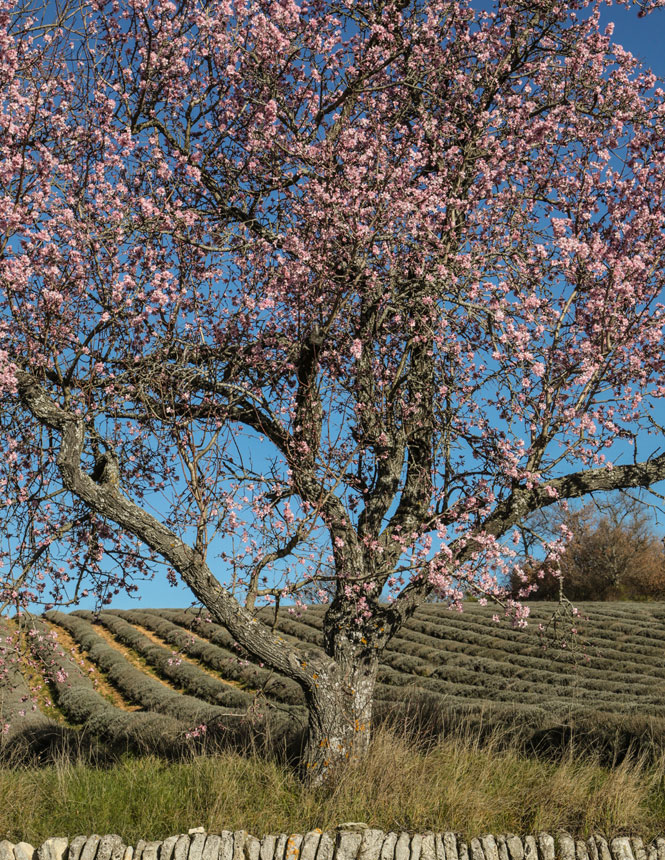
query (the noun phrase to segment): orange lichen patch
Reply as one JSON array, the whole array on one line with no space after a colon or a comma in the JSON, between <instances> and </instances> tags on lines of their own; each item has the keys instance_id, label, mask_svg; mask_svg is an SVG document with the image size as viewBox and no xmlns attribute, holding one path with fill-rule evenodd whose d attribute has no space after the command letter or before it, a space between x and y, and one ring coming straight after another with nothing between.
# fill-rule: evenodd
<instances>
[{"instance_id":1,"label":"orange lichen patch","mask_svg":"<svg viewBox=\"0 0 665 860\"><path fill-rule=\"evenodd\" d=\"M303 837L296 834L291 834L288 839L285 850L285 860L297 860L300 853L300 847Z\"/></svg>"},{"instance_id":2,"label":"orange lichen patch","mask_svg":"<svg viewBox=\"0 0 665 860\"><path fill-rule=\"evenodd\" d=\"M93 662L89 660L77 642L67 631L55 624L46 622L51 629L55 630L59 642L66 654L74 659L83 673L87 675L92 682L97 692L118 709L126 711L134 711L142 709L139 705L128 703Z\"/></svg>"},{"instance_id":3,"label":"orange lichen patch","mask_svg":"<svg viewBox=\"0 0 665 860\"><path fill-rule=\"evenodd\" d=\"M200 661L194 658L188 657L180 651L174 651L172 645L165 640L162 639L152 631L134 622L131 622L133 627L144 635L155 644L172 651L175 659L189 664L195 667L214 679L234 688L246 690L246 687L236 681L227 679L223 677L218 673L208 668Z\"/></svg>"},{"instance_id":4,"label":"orange lichen patch","mask_svg":"<svg viewBox=\"0 0 665 860\"><path fill-rule=\"evenodd\" d=\"M154 680L158 681L166 687L178 693L183 692L181 688L170 683L159 675L146 661L130 648L125 646L114 638L112 633L98 623L93 623L94 630L108 644L116 650L135 668L139 670L144 674Z\"/></svg>"}]
</instances>

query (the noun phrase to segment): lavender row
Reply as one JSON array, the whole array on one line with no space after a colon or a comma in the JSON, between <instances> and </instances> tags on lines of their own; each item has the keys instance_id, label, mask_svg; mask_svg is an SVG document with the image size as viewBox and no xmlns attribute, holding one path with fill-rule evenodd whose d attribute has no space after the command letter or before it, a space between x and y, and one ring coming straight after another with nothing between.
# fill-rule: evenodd
<instances>
[{"instance_id":1,"label":"lavender row","mask_svg":"<svg viewBox=\"0 0 665 860\"><path fill-rule=\"evenodd\" d=\"M31 638L31 648L44 667L44 672L54 690L59 707L72 724L76 724L92 737L113 743L119 743L138 750L172 754L177 748L186 749L186 724L166 715L141 711L125 711L113 705L94 689L93 682L50 636L48 627L36 619L32 624L36 635Z\"/></svg>"},{"instance_id":2,"label":"lavender row","mask_svg":"<svg viewBox=\"0 0 665 860\"><path fill-rule=\"evenodd\" d=\"M196 698L177 692L134 666L115 648L108 644L95 630L90 622L73 614L50 611L45 617L67 630L86 652L89 659L102 669L112 684L130 702L136 703L144 709L161 713L193 726L202 724L223 723L230 718L236 718L242 715L218 706L208 704Z\"/></svg>"}]
</instances>

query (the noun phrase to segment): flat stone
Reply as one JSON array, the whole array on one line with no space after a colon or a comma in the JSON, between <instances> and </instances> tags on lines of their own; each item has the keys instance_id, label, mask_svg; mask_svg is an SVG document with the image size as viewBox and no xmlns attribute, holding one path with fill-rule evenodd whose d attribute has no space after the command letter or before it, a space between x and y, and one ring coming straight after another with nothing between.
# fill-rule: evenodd
<instances>
[{"instance_id":1,"label":"flat stone","mask_svg":"<svg viewBox=\"0 0 665 860\"><path fill-rule=\"evenodd\" d=\"M38 848L37 855L40 860L63 860L69 845L68 839L63 837L53 837L48 839Z\"/></svg>"},{"instance_id":2,"label":"flat stone","mask_svg":"<svg viewBox=\"0 0 665 860\"><path fill-rule=\"evenodd\" d=\"M586 842L587 847L590 860L599 860L598 848L593 836L587 839Z\"/></svg>"},{"instance_id":3,"label":"flat stone","mask_svg":"<svg viewBox=\"0 0 665 860\"><path fill-rule=\"evenodd\" d=\"M610 842L610 850L614 860L635 860L633 853L629 837L615 837Z\"/></svg>"},{"instance_id":4,"label":"flat stone","mask_svg":"<svg viewBox=\"0 0 665 860\"><path fill-rule=\"evenodd\" d=\"M640 837L631 837L630 842L633 854L636 860L647 860L647 855L645 847L643 841Z\"/></svg>"},{"instance_id":5,"label":"flat stone","mask_svg":"<svg viewBox=\"0 0 665 860\"><path fill-rule=\"evenodd\" d=\"M657 850L657 856L658 860L665 860L665 837L657 837L655 841Z\"/></svg>"},{"instance_id":6,"label":"flat stone","mask_svg":"<svg viewBox=\"0 0 665 860\"><path fill-rule=\"evenodd\" d=\"M436 860L436 854L434 833L429 833L423 834L422 838L421 853L421 860Z\"/></svg>"},{"instance_id":7,"label":"flat stone","mask_svg":"<svg viewBox=\"0 0 665 860\"><path fill-rule=\"evenodd\" d=\"M204 827L202 826L192 828L188 829L188 835L201 834L205 833L206 832Z\"/></svg>"},{"instance_id":8,"label":"flat stone","mask_svg":"<svg viewBox=\"0 0 665 860\"><path fill-rule=\"evenodd\" d=\"M177 838L173 850L173 860L187 860L190 844L190 837L186 834L180 834Z\"/></svg>"},{"instance_id":9,"label":"flat stone","mask_svg":"<svg viewBox=\"0 0 665 860\"><path fill-rule=\"evenodd\" d=\"M380 860L394 860L394 853L398 835L395 831L391 831L386 834L381 847Z\"/></svg>"},{"instance_id":10,"label":"flat stone","mask_svg":"<svg viewBox=\"0 0 665 860\"><path fill-rule=\"evenodd\" d=\"M657 848L655 842L650 842L646 847L647 860L658 860Z\"/></svg>"},{"instance_id":11,"label":"flat stone","mask_svg":"<svg viewBox=\"0 0 665 860\"><path fill-rule=\"evenodd\" d=\"M558 855L561 860L576 860L575 845L575 840L565 831L561 830L557 832L556 839L556 846L558 850Z\"/></svg>"},{"instance_id":12,"label":"flat stone","mask_svg":"<svg viewBox=\"0 0 665 860\"><path fill-rule=\"evenodd\" d=\"M175 846L179 837L178 835L173 835L164 840L159 851L159 860L172 860ZM210 860L217 860L217 854L216 856Z\"/></svg>"},{"instance_id":13,"label":"flat stone","mask_svg":"<svg viewBox=\"0 0 665 860\"><path fill-rule=\"evenodd\" d=\"M463 841L458 841L457 848L458 860L469 860L469 853L468 846Z\"/></svg>"},{"instance_id":14,"label":"flat stone","mask_svg":"<svg viewBox=\"0 0 665 860\"><path fill-rule=\"evenodd\" d=\"M110 860L123 860L125 852L127 847L121 839L120 842L115 844L112 850Z\"/></svg>"},{"instance_id":15,"label":"flat stone","mask_svg":"<svg viewBox=\"0 0 665 860\"><path fill-rule=\"evenodd\" d=\"M521 839L516 834L507 834L505 838L505 842L510 860L524 860L524 847Z\"/></svg>"},{"instance_id":16,"label":"flat stone","mask_svg":"<svg viewBox=\"0 0 665 860\"><path fill-rule=\"evenodd\" d=\"M243 830L233 831L233 856L232 860L245 860L244 855L245 839L247 835L246 831ZM197 860L197 858L192 858L191 849L190 850L189 860Z\"/></svg>"},{"instance_id":17,"label":"flat stone","mask_svg":"<svg viewBox=\"0 0 665 860\"><path fill-rule=\"evenodd\" d=\"M105 835L100 838L96 854L96 860L111 860L111 857L115 849L122 845L124 849L123 839L118 834L112 834L108 835Z\"/></svg>"},{"instance_id":18,"label":"flat stone","mask_svg":"<svg viewBox=\"0 0 665 860\"><path fill-rule=\"evenodd\" d=\"M582 840L577 840L575 843L575 854L576 860L590 860L589 856L586 842Z\"/></svg>"},{"instance_id":19,"label":"flat stone","mask_svg":"<svg viewBox=\"0 0 665 860\"><path fill-rule=\"evenodd\" d=\"M14 860L14 844L4 839L0 841L0 860Z\"/></svg>"},{"instance_id":20,"label":"flat stone","mask_svg":"<svg viewBox=\"0 0 665 860\"><path fill-rule=\"evenodd\" d=\"M417 833L412 835L410 849L410 860L420 860L422 848L422 836Z\"/></svg>"},{"instance_id":21,"label":"flat stone","mask_svg":"<svg viewBox=\"0 0 665 860\"><path fill-rule=\"evenodd\" d=\"M499 860L498 847L495 838L492 834L486 834L480 838L480 841L485 860Z\"/></svg>"},{"instance_id":22,"label":"flat stone","mask_svg":"<svg viewBox=\"0 0 665 860\"><path fill-rule=\"evenodd\" d=\"M499 860L510 860L507 848L506 841L506 836L500 834L495 837L498 852Z\"/></svg>"},{"instance_id":23,"label":"flat stone","mask_svg":"<svg viewBox=\"0 0 665 860\"><path fill-rule=\"evenodd\" d=\"M132 846L128 846L125 850L122 860L133 860L134 849Z\"/></svg>"},{"instance_id":24,"label":"flat stone","mask_svg":"<svg viewBox=\"0 0 665 860\"><path fill-rule=\"evenodd\" d=\"M300 860L315 860L316 854L322 831L318 829L304 833L303 840L300 851Z\"/></svg>"},{"instance_id":25,"label":"flat stone","mask_svg":"<svg viewBox=\"0 0 665 860\"><path fill-rule=\"evenodd\" d=\"M161 841L149 841L144 848L142 856L142 860L158 860L158 853L162 843Z\"/></svg>"},{"instance_id":26,"label":"flat stone","mask_svg":"<svg viewBox=\"0 0 665 860\"><path fill-rule=\"evenodd\" d=\"M26 842L20 842L14 845L14 856L15 860L34 860L36 853L35 848L30 844Z\"/></svg>"},{"instance_id":27,"label":"flat stone","mask_svg":"<svg viewBox=\"0 0 665 860\"><path fill-rule=\"evenodd\" d=\"M485 860L484 854L480 840L477 838L473 838L469 844L470 850L471 860Z\"/></svg>"},{"instance_id":28,"label":"flat stone","mask_svg":"<svg viewBox=\"0 0 665 860\"><path fill-rule=\"evenodd\" d=\"M259 839L250 834L246 834L244 849L246 860L259 860L260 848L261 844Z\"/></svg>"},{"instance_id":29,"label":"flat stone","mask_svg":"<svg viewBox=\"0 0 665 860\"><path fill-rule=\"evenodd\" d=\"M451 832L445 832L443 835L443 842L445 853L445 860L458 860L458 841L455 833Z\"/></svg>"},{"instance_id":30,"label":"flat stone","mask_svg":"<svg viewBox=\"0 0 665 860\"><path fill-rule=\"evenodd\" d=\"M88 837L83 835L80 835L73 838L69 846L68 860L80 860L81 853L87 841Z\"/></svg>"},{"instance_id":31,"label":"flat stone","mask_svg":"<svg viewBox=\"0 0 665 860\"><path fill-rule=\"evenodd\" d=\"M338 829L337 832L335 856L336 860L356 860L362 843L364 831L367 825L363 825L361 829ZM295 858L287 854L286 860L296 860L297 854ZM349 823L353 825L359 823Z\"/></svg>"},{"instance_id":32,"label":"flat stone","mask_svg":"<svg viewBox=\"0 0 665 860\"><path fill-rule=\"evenodd\" d=\"M274 856L277 839L275 835L265 835L261 840L261 844L259 856L261 860L273 860ZM207 860L204 853L204 860ZM217 858L213 859L217 860Z\"/></svg>"},{"instance_id":33,"label":"flat stone","mask_svg":"<svg viewBox=\"0 0 665 860\"><path fill-rule=\"evenodd\" d=\"M219 860L233 860L234 848L234 844L233 833L230 831L222 830L220 834L220 847Z\"/></svg>"},{"instance_id":34,"label":"flat stone","mask_svg":"<svg viewBox=\"0 0 665 860\"><path fill-rule=\"evenodd\" d=\"M540 860L556 860L555 851L555 845L554 838L549 834L545 832L542 832L537 835L537 840L540 858Z\"/></svg>"},{"instance_id":35,"label":"flat stone","mask_svg":"<svg viewBox=\"0 0 665 860\"><path fill-rule=\"evenodd\" d=\"M142 860L143 852L147 844L147 840L139 839L134 849L134 860ZM80 860L84 860L83 856Z\"/></svg>"},{"instance_id":36,"label":"flat stone","mask_svg":"<svg viewBox=\"0 0 665 860\"><path fill-rule=\"evenodd\" d=\"M221 841L221 837L215 834L211 834L206 837L204 848L202 854L202 860L218 860L220 851Z\"/></svg>"},{"instance_id":37,"label":"flat stone","mask_svg":"<svg viewBox=\"0 0 665 860\"><path fill-rule=\"evenodd\" d=\"M301 834L290 834L287 839L284 854L284 860L298 860L303 837ZM233 860L236 860L235 854ZM234 836L234 843L235 841L235 834Z\"/></svg>"},{"instance_id":38,"label":"flat stone","mask_svg":"<svg viewBox=\"0 0 665 860\"><path fill-rule=\"evenodd\" d=\"M523 841L524 845L524 860L539 860L537 845L535 837L531 835L525 836Z\"/></svg>"},{"instance_id":39,"label":"flat stone","mask_svg":"<svg viewBox=\"0 0 665 860\"><path fill-rule=\"evenodd\" d=\"M373 827L369 827L365 830L363 830L362 837L358 851L358 860L380 860L381 852L386 835L382 830L378 830ZM306 860L304 859L301 854L301 860Z\"/></svg>"},{"instance_id":40,"label":"flat stone","mask_svg":"<svg viewBox=\"0 0 665 860\"><path fill-rule=\"evenodd\" d=\"M202 860L203 851L207 837L204 828L196 828L193 833L189 832L191 839L188 857L188 860ZM145 858L144 856L143 860L153 860L153 858Z\"/></svg>"},{"instance_id":41,"label":"flat stone","mask_svg":"<svg viewBox=\"0 0 665 860\"><path fill-rule=\"evenodd\" d=\"M411 841L409 833L405 832L400 832L395 844L394 860L410 860L410 841Z\"/></svg>"},{"instance_id":42,"label":"flat stone","mask_svg":"<svg viewBox=\"0 0 665 860\"><path fill-rule=\"evenodd\" d=\"M321 835L317 851L316 860L333 860L335 844L333 836L328 832L323 832ZM275 856L277 859L277 852Z\"/></svg>"}]
</instances>

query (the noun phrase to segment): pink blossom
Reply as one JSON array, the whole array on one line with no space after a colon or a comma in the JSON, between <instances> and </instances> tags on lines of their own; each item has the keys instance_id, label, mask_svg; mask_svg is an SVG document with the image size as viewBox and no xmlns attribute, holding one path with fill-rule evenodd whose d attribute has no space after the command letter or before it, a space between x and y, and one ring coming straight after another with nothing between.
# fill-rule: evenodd
<instances>
[{"instance_id":1,"label":"pink blossom","mask_svg":"<svg viewBox=\"0 0 665 860\"><path fill-rule=\"evenodd\" d=\"M352 343L350 351L352 356L357 360L361 358L363 349L362 341L358 339L354 339Z\"/></svg>"}]
</instances>

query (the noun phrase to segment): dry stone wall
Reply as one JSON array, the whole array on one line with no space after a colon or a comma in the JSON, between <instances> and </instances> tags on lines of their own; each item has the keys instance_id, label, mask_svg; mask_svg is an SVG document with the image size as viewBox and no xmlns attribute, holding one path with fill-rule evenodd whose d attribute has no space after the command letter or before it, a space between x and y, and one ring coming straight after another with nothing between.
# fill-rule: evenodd
<instances>
[{"instance_id":1,"label":"dry stone wall","mask_svg":"<svg viewBox=\"0 0 665 860\"><path fill-rule=\"evenodd\" d=\"M71 840L57 837L49 839L36 849L26 842L12 843L6 840L0 841L0 860L665 860L665 837L658 837L646 845L639 837L622 836L610 839L595 835L585 840L576 840L565 831L524 836L488 834L465 842L455 833L429 833L386 832L358 823L346 823L330 833L317 830L302 834L267 835L260 839L243 831L223 831L218 834L207 834L202 827L159 841L139 841L136 846L127 846L119 835L77 836Z\"/></svg>"}]
</instances>

